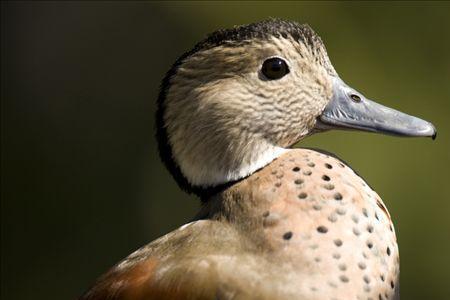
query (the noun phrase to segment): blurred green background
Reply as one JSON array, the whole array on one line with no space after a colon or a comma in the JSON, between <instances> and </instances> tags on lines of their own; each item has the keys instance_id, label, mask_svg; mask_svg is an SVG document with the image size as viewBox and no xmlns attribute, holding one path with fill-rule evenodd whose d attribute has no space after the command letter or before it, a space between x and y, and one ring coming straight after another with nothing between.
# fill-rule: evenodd
<instances>
[{"instance_id":1,"label":"blurred green background","mask_svg":"<svg viewBox=\"0 0 450 300\"><path fill-rule=\"evenodd\" d=\"M350 163L381 195L389 209L396 225L401 255L401 286L403 299L450 299L450 213L449 184L450 150L450 3L421 2L344 2L241 2L213 3L164 2L1 2L1 299L74 299L108 268L139 247L188 221L197 210L200 201L181 192L158 159L153 130L153 117L160 80L176 58L207 33L217 29L255 21L272 16L308 23L323 37L334 66L345 81L369 97L382 103L433 122L438 129L438 140L397 138L356 132L332 132L312 137L300 144L329 150Z\"/></svg>"}]
</instances>

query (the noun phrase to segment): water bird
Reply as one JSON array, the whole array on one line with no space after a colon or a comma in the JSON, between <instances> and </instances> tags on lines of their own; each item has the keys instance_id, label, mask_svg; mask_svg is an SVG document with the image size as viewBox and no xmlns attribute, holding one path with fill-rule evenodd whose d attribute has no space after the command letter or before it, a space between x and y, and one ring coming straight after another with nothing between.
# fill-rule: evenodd
<instances>
[{"instance_id":1,"label":"water bird","mask_svg":"<svg viewBox=\"0 0 450 300\"><path fill-rule=\"evenodd\" d=\"M202 202L201 210L193 220L136 251L108 271L80 299L329 299L399 299L399 254L394 227L387 209L377 193L347 164L328 152L309 149L293 149L292 145L313 134L333 129L360 130L400 136L436 137L436 130L431 123L373 102L344 82L338 75L331 63L322 40L309 26L277 19L270 19L212 33L176 61L163 80L157 106L156 127L160 154L163 162L183 190L198 195Z\"/></svg>"}]
</instances>

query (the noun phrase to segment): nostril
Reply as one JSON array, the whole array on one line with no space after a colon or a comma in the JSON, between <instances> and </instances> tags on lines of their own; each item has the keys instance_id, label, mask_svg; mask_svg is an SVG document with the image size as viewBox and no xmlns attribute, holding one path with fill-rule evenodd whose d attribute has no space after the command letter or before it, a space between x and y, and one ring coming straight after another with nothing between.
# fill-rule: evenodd
<instances>
[{"instance_id":1,"label":"nostril","mask_svg":"<svg viewBox=\"0 0 450 300\"><path fill-rule=\"evenodd\" d=\"M351 94L350 97L354 102L361 102L361 97L355 94Z\"/></svg>"}]
</instances>

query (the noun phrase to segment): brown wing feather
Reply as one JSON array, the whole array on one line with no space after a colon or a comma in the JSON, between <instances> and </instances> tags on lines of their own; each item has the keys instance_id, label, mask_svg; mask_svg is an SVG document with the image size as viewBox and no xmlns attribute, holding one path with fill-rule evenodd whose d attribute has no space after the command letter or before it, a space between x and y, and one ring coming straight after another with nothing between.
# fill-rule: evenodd
<instances>
[{"instance_id":1,"label":"brown wing feather","mask_svg":"<svg viewBox=\"0 0 450 300\"><path fill-rule=\"evenodd\" d=\"M158 264L157 259L151 257L122 272L115 268L100 278L88 292L78 300L127 300L178 299L184 299L188 298L187 294L181 291L179 287L173 287L167 286L163 288L155 283L154 277Z\"/></svg>"},{"instance_id":2,"label":"brown wing feather","mask_svg":"<svg viewBox=\"0 0 450 300\"><path fill-rule=\"evenodd\" d=\"M176 230L138 250L98 279L97 282L78 300L114 300L193 299L210 299L216 292L214 276L209 272L196 271L195 264L190 263L200 258L204 255L199 256L192 253L199 253L195 247L201 247L207 245L206 241L198 241L199 237L208 241L215 236L207 233L209 229L213 227L209 221L200 221L191 226ZM203 255L207 254L208 250L204 249Z\"/></svg>"}]
</instances>

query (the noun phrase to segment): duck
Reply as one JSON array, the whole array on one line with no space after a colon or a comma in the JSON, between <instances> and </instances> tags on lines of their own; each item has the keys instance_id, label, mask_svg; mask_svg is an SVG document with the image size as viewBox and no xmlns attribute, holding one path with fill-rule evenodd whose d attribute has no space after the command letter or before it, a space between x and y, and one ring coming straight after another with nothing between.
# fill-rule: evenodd
<instances>
[{"instance_id":1,"label":"duck","mask_svg":"<svg viewBox=\"0 0 450 300\"><path fill-rule=\"evenodd\" d=\"M280 19L269 19L213 32L178 59L164 77L157 102L156 133L161 159L181 189L198 196L202 204L199 212L190 222L144 246L124 259L99 278L79 299L85 300L104 299L300 299L304 300L399 299L399 253L395 231L390 214L378 194L344 161L324 150L293 147L299 142L311 135L331 130L365 131L398 136L436 138L436 129L431 123L376 103L348 85L340 78L332 65L323 42L310 26Z\"/></svg>"}]
</instances>

